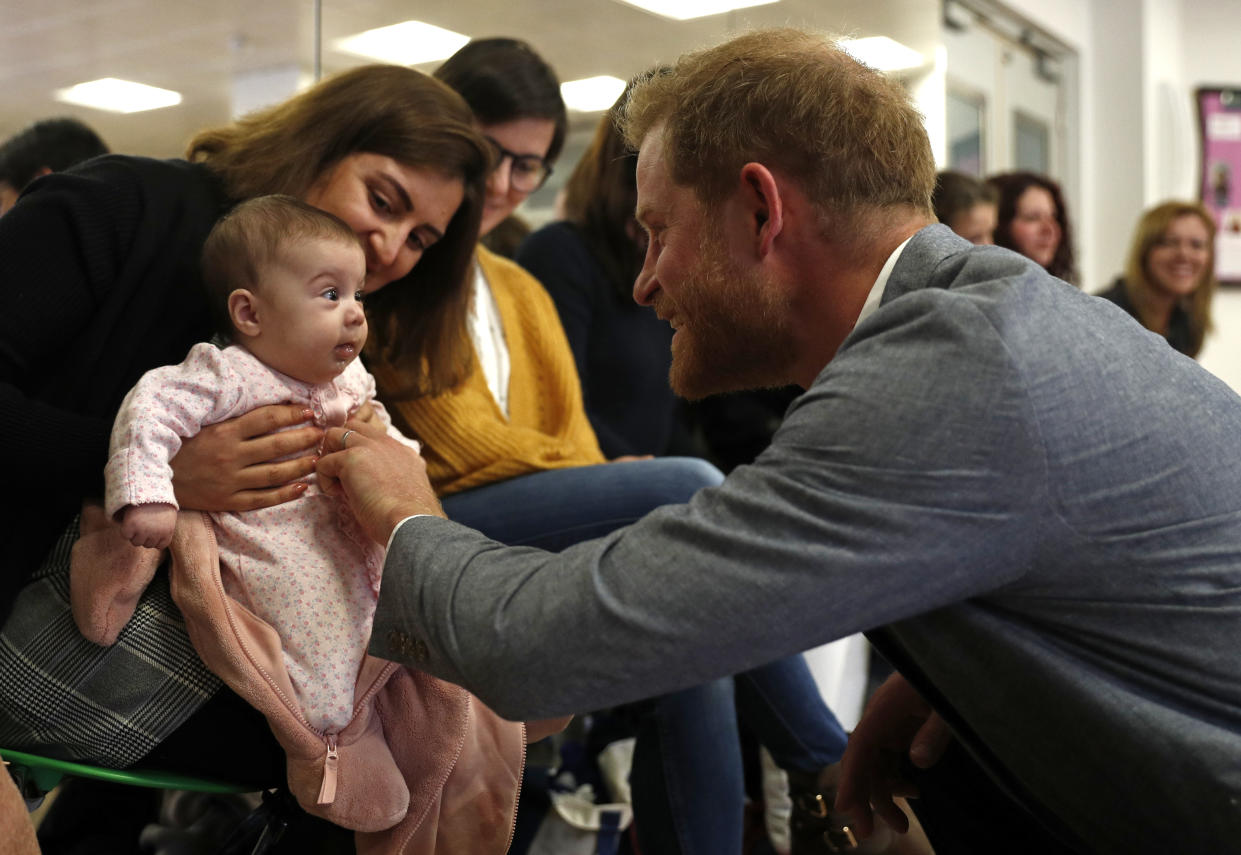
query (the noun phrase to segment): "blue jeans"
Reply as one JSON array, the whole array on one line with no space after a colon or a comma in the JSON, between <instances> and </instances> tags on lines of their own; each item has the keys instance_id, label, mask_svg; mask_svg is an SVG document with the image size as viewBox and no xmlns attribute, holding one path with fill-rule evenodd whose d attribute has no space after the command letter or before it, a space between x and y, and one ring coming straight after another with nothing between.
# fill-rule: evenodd
<instances>
[{"instance_id":1,"label":"blue jeans","mask_svg":"<svg viewBox=\"0 0 1241 855\"><path fill-rule=\"evenodd\" d=\"M737 724L738 711L781 768L814 771L840 758L847 736L824 702L802 657L798 654L747 672L631 705L637 716L637 740L630 779L639 845L644 855L740 855L744 793L743 768ZM672 457L539 472L448 496L442 503L447 516L508 545L526 545L556 551L635 522L660 505L686 502L698 489L718 485L724 477L711 465L699 459Z\"/></svg>"}]
</instances>

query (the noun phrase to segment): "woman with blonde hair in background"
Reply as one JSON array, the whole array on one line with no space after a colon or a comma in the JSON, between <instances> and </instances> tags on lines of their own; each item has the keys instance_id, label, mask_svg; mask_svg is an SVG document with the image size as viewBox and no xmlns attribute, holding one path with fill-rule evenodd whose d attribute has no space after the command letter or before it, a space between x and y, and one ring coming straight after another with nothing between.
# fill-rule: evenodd
<instances>
[{"instance_id":1,"label":"woman with blonde hair in background","mask_svg":"<svg viewBox=\"0 0 1241 855\"><path fill-rule=\"evenodd\" d=\"M1199 203L1172 200L1164 202L1144 212L1137 223L1123 275L1099 295L1119 305L1150 330L1164 336L1174 349L1195 359L1201 350L1205 334L1211 329L1211 303L1217 287L1214 245L1216 226L1210 213Z\"/></svg>"}]
</instances>

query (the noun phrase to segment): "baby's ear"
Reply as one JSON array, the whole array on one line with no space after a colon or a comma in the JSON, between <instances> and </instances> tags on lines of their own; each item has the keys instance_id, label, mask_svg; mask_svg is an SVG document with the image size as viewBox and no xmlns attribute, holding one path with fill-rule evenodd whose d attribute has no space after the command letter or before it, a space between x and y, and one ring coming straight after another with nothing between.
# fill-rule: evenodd
<instances>
[{"instance_id":1,"label":"baby's ear","mask_svg":"<svg viewBox=\"0 0 1241 855\"><path fill-rule=\"evenodd\" d=\"M231 322L239 334L246 336L258 336L261 332L261 324L257 297L247 289L237 289L230 293L228 299L228 312Z\"/></svg>"}]
</instances>

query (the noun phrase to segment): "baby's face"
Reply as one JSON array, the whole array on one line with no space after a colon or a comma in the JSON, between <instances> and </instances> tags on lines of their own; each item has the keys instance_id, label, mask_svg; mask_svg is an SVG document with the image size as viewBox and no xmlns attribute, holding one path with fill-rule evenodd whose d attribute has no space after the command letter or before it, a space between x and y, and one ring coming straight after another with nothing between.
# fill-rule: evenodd
<instances>
[{"instance_id":1,"label":"baby's face","mask_svg":"<svg viewBox=\"0 0 1241 855\"><path fill-rule=\"evenodd\" d=\"M365 257L360 245L320 239L301 241L284 248L280 261L264 272L262 285L255 297L261 333L246 344L259 359L284 374L306 383L326 383L338 376L360 353L366 340L367 326L362 304L366 267Z\"/></svg>"}]
</instances>

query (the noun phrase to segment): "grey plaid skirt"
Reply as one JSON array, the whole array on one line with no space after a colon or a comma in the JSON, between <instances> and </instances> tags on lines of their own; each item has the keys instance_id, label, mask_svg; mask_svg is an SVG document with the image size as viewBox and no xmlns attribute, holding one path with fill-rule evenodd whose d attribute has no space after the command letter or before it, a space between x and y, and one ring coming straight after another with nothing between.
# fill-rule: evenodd
<instances>
[{"instance_id":1,"label":"grey plaid skirt","mask_svg":"<svg viewBox=\"0 0 1241 855\"><path fill-rule=\"evenodd\" d=\"M71 548L78 536L79 520L75 518L28 585L20 592L8 621L0 632L0 747L114 768L131 766L166 738L219 689L222 683L204 665L191 645L181 616L170 595L166 568L160 568L113 647L102 647L84 639L73 622L69 601L69 565Z\"/></svg>"}]
</instances>

